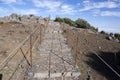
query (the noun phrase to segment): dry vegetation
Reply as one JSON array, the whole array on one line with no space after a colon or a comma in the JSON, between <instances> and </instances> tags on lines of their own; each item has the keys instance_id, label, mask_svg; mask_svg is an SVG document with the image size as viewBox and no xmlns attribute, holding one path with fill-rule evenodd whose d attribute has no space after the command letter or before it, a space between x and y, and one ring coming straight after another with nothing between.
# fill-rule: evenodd
<instances>
[{"instance_id":1,"label":"dry vegetation","mask_svg":"<svg viewBox=\"0 0 120 80\"><path fill-rule=\"evenodd\" d=\"M21 44L21 41L22 43L24 39L25 40L28 35L35 29L35 26L28 26L18 22L9 22L1 24L0 25L0 63L8 57L11 53L13 51ZM10 60L7 64L5 68L4 66L4 70L3 68L2 71L0 71L3 75L3 79L6 80L10 77L7 75L12 75L15 69L17 68L18 64L23 57L22 53L20 51L22 50L18 50L17 54L11 59ZM23 78L20 76L23 76L25 74L23 73L25 69L23 68L26 66L27 62L25 61L24 60L22 65L19 66L22 66L18 68L20 68L13 78L16 79L20 78L21 79ZM27 53L26 52L30 45L29 46L29 41L25 43L23 47L20 48L23 50L23 52ZM37 34L33 35L34 36L33 38L34 42L36 38L36 35L38 35L38 32ZM27 56L28 58L26 59L29 59L29 55ZM22 72L22 75L21 74Z\"/></svg>"},{"instance_id":2,"label":"dry vegetation","mask_svg":"<svg viewBox=\"0 0 120 80\"><path fill-rule=\"evenodd\" d=\"M9 23L0 24L0 60L1 58L0 63L2 60L3 59L6 57L7 57L7 55L21 43L30 32L30 27L27 26L20 23L13 22L9 22Z\"/></svg>"},{"instance_id":3,"label":"dry vegetation","mask_svg":"<svg viewBox=\"0 0 120 80\"><path fill-rule=\"evenodd\" d=\"M115 53L120 50L120 43L111 40L107 40L105 35L95 32L90 31L92 30L84 29L80 29L68 27L68 25L63 25L67 27L65 27L63 28L65 37L67 38L67 43L72 50L73 54L74 55L76 48L76 40L78 36L78 52L77 59L78 59L77 63L80 68L81 72L81 77L85 80L87 80L86 79L88 75L88 71L93 80L119 80L117 76L103 63L90 51L94 51L96 52L110 65L119 73L120 73L120 70L117 69L115 65ZM36 24L34 24L30 26L30 23L27 25L17 22L9 22L5 23L0 23L0 63L9 55L11 51L15 49L30 33L35 27L32 26ZM20 57L16 57L15 60L16 60ZM9 64L11 65L15 64L13 63L14 64ZM8 71L7 71L8 73L10 72ZM18 56L20 56L19 54Z\"/></svg>"},{"instance_id":4,"label":"dry vegetation","mask_svg":"<svg viewBox=\"0 0 120 80\"><path fill-rule=\"evenodd\" d=\"M102 62L90 51L94 51L96 52L111 66L119 73L120 73L120 70L117 69L115 63L115 53L119 51L120 49L120 43L116 42L111 40L111 41L106 39L106 35L100 34L101 33L92 32L91 30L83 29L79 29L67 27L64 28L65 35L67 39L67 44L73 49L72 52L73 50L73 55L74 55L76 50L76 46L77 40L76 41L77 37L75 36L78 36L78 52L77 59L78 59L77 63L80 68L81 72L81 77L85 80L86 80L86 79L88 75L88 73L90 73L90 77L94 80L119 80L119 78Z\"/></svg>"}]
</instances>

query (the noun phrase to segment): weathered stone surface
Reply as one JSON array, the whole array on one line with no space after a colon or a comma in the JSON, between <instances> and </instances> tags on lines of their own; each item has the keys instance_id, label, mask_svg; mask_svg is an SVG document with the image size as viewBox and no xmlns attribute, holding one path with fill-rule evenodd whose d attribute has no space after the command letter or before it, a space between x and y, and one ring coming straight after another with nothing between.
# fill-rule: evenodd
<instances>
[{"instance_id":1,"label":"weathered stone surface","mask_svg":"<svg viewBox=\"0 0 120 80\"><path fill-rule=\"evenodd\" d=\"M6 23L9 22L18 22L28 25L32 26L30 25L35 25L36 23L43 24L45 23L44 17L43 19L41 16L36 16L32 15L34 16L26 15L24 15L22 16L14 13L9 16L2 17L0 18L0 22Z\"/></svg>"},{"instance_id":2,"label":"weathered stone surface","mask_svg":"<svg viewBox=\"0 0 120 80\"><path fill-rule=\"evenodd\" d=\"M78 76L80 76L80 72L78 68L75 65L75 63L71 53L71 49L67 46L65 41L66 41L62 34L62 29L61 31L60 26L57 22L57 24L53 22L50 22L46 30L44 38L42 43L39 47L38 50L39 50L38 54L39 53L37 57L36 56L33 62L34 63L32 68L29 69L31 74L31 72L35 75L31 76L30 76L32 80L64 80L62 79L69 80L78 80Z\"/></svg>"}]
</instances>

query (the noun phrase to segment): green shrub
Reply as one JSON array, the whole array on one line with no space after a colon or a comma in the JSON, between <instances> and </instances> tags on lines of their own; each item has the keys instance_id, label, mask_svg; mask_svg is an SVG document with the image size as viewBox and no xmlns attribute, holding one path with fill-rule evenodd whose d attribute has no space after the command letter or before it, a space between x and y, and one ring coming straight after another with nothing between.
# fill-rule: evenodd
<instances>
[{"instance_id":1,"label":"green shrub","mask_svg":"<svg viewBox=\"0 0 120 80\"><path fill-rule=\"evenodd\" d=\"M91 26L90 25L86 20L78 18L75 22L77 26L77 28L82 28L89 29Z\"/></svg>"},{"instance_id":2,"label":"green shrub","mask_svg":"<svg viewBox=\"0 0 120 80\"><path fill-rule=\"evenodd\" d=\"M90 29L95 31L98 32L98 28L94 28L96 27L90 25L86 20L78 18L76 21L74 21L69 18L65 18L55 17L57 18L53 21L62 22L63 22L70 25L71 26L73 26L79 28Z\"/></svg>"},{"instance_id":3,"label":"green shrub","mask_svg":"<svg viewBox=\"0 0 120 80\"><path fill-rule=\"evenodd\" d=\"M102 30L100 33L106 35L108 35L108 33Z\"/></svg>"},{"instance_id":4,"label":"green shrub","mask_svg":"<svg viewBox=\"0 0 120 80\"><path fill-rule=\"evenodd\" d=\"M120 40L120 34L118 33L116 33L114 34L117 39Z\"/></svg>"},{"instance_id":5,"label":"green shrub","mask_svg":"<svg viewBox=\"0 0 120 80\"><path fill-rule=\"evenodd\" d=\"M94 28L96 27L90 25L86 20L78 18L75 22L77 26L75 27L79 28L90 29L95 31L98 32L98 28Z\"/></svg>"},{"instance_id":6,"label":"green shrub","mask_svg":"<svg viewBox=\"0 0 120 80\"><path fill-rule=\"evenodd\" d=\"M65 23L70 25L71 26L75 26L76 25L74 21L69 18L63 18L63 19Z\"/></svg>"},{"instance_id":7,"label":"green shrub","mask_svg":"<svg viewBox=\"0 0 120 80\"><path fill-rule=\"evenodd\" d=\"M98 28L96 28L93 26L92 26L89 28L97 32L98 32Z\"/></svg>"},{"instance_id":8,"label":"green shrub","mask_svg":"<svg viewBox=\"0 0 120 80\"><path fill-rule=\"evenodd\" d=\"M55 17L57 18L53 21L59 22L63 22L64 20L62 18L58 17Z\"/></svg>"},{"instance_id":9,"label":"green shrub","mask_svg":"<svg viewBox=\"0 0 120 80\"><path fill-rule=\"evenodd\" d=\"M28 15L31 17L32 17L35 15L33 14Z\"/></svg>"},{"instance_id":10,"label":"green shrub","mask_svg":"<svg viewBox=\"0 0 120 80\"><path fill-rule=\"evenodd\" d=\"M20 16L18 17L19 21L21 21L21 17Z\"/></svg>"},{"instance_id":11,"label":"green shrub","mask_svg":"<svg viewBox=\"0 0 120 80\"><path fill-rule=\"evenodd\" d=\"M99 33L104 34L105 34L105 31L102 31Z\"/></svg>"}]
</instances>

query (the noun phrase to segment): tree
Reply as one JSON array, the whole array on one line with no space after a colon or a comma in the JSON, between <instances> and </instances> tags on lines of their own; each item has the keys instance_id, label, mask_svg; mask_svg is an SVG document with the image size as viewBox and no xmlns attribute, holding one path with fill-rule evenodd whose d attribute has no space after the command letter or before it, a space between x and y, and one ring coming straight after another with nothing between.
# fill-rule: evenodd
<instances>
[{"instance_id":1,"label":"tree","mask_svg":"<svg viewBox=\"0 0 120 80\"><path fill-rule=\"evenodd\" d=\"M21 21L21 17L20 16L18 17L19 21Z\"/></svg>"},{"instance_id":2,"label":"tree","mask_svg":"<svg viewBox=\"0 0 120 80\"><path fill-rule=\"evenodd\" d=\"M98 28L94 28L96 27L90 25L86 20L78 18L75 22L77 26L75 27L79 28L90 29L95 31L98 32Z\"/></svg>"},{"instance_id":3,"label":"tree","mask_svg":"<svg viewBox=\"0 0 120 80\"><path fill-rule=\"evenodd\" d=\"M108 35L108 33L102 30L100 33L106 35Z\"/></svg>"},{"instance_id":4,"label":"tree","mask_svg":"<svg viewBox=\"0 0 120 80\"><path fill-rule=\"evenodd\" d=\"M82 28L89 29L91 26L90 25L86 20L78 18L75 22L77 26L77 28Z\"/></svg>"},{"instance_id":5,"label":"tree","mask_svg":"<svg viewBox=\"0 0 120 80\"><path fill-rule=\"evenodd\" d=\"M116 33L114 34L117 39L120 40L120 34L118 33Z\"/></svg>"},{"instance_id":6,"label":"tree","mask_svg":"<svg viewBox=\"0 0 120 80\"><path fill-rule=\"evenodd\" d=\"M35 15L33 14L28 15L31 17L32 17Z\"/></svg>"},{"instance_id":7,"label":"tree","mask_svg":"<svg viewBox=\"0 0 120 80\"><path fill-rule=\"evenodd\" d=\"M98 28L96 28L93 26L92 26L89 28L97 32L98 32Z\"/></svg>"},{"instance_id":8,"label":"tree","mask_svg":"<svg viewBox=\"0 0 120 80\"><path fill-rule=\"evenodd\" d=\"M70 25L71 26L73 26L79 28L89 29L93 30L97 32L98 30L98 28L94 28L96 27L90 25L86 20L78 18L76 21L74 21L69 18L65 18L55 17L57 18L53 21L62 22L63 22Z\"/></svg>"},{"instance_id":9,"label":"tree","mask_svg":"<svg viewBox=\"0 0 120 80\"><path fill-rule=\"evenodd\" d=\"M71 26L76 26L75 22L69 18L63 18L64 22L70 25Z\"/></svg>"},{"instance_id":10,"label":"tree","mask_svg":"<svg viewBox=\"0 0 120 80\"><path fill-rule=\"evenodd\" d=\"M59 22L63 22L63 19L59 17L55 17L57 18L53 21Z\"/></svg>"}]
</instances>

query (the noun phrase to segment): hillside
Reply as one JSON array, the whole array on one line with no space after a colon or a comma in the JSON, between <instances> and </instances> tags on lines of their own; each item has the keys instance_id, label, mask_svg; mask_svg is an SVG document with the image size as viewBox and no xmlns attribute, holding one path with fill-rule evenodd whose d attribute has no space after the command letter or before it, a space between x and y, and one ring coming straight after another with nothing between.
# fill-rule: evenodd
<instances>
[{"instance_id":1,"label":"hillside","mask_svg":"<svg viewBox=\"0 0 120 80\"><path fill-rule=\"evenodd\" d=\"M88 72L89 73L92 79L95 80L119 80L118 76L113 72L95 55L94 54L93 52L95 52L109 64L114 69L119 73L120 73L120 70L118 70L115 64L116 64L115 61L115 53L119 51L120 49L120 43L117 42L113 40L109 40L105 38L108 36L98 33L99 32L94 32L88 29L83 29L70 27L66 27L64 26L63 28L65 37L67 38L67 43L72 49L73 55L77 54L76 53L76 47L77 49L77 53L78 51L77 58L77 63L79 66L81 70L82 74L81 76L84 78L88 76ZM78 43L77 41L78 38Z\"/></svg>"},{"instance_id":2,"label":"hillside","mask_svg":"<svg viewBox=\"0 0 120 80\"><path fill-rule=\"evenodd\" d=\"M20 16L16 14L12 14L9 16L5 16L7 17L0 18L0 62L9 55L9 53L13 51L13 49L15 49L18 45L19 44L32 32L30 31L33 31L36 27L37 26L40 24L44 24L43 21L44 23L44 19L40 17L32 16L28 15L24 16ZM39 22L39 24L36 23ZM19 19L20 18L22 19Z\"/></svg>"},{"instance_id":3,"label":"hillside","mask_svg":"<svg viewBox=\"0 0 120 80\"><path fill-rule=\"evenodd\" d=\"M15 80L19 78L19 79L23 80L24 73L26 70L29 64L27 63L25 59L31 60L29 58L31 56L27 54L31 52L27 50L30 50L30 36L32 31L32 40L31 42L32 46L35 45L36 39L38 43L37 37L38 38L41 39L38 37L43 35L39 35L37 35L41 33L42 34L43 32L44 25L46 25L46 20L47 19L36 16L32 16L28 15L24 16L20 16L16 14L12 14L12 15L1 18L0 19L0 80L7 80L11 78L13 78L10 80ZM33 31L37 31L35 32L33 34ZM27 58L25 58L25 54L26 56ZM20 17L21 19L17 18ZM34 29L38 28L37 29L37 30ZM36 49L37 48L33 49L36 50ZM41 32L40 31L41 29ZM40 40L39 41L40 43Z\"/></svg>"},{"instance_id":4,"label":"hillside","mask_svg":"<svg viewBox=\"0 0 120 80\"><path fill-rule=\"evenodd\" d=\"M61 23L50 20L50 26L52 25L53 23L55 30L59 23L59 29L62 29L63 31L64 39L62 40L66 41L65 45L68 45L74 58L76 57L75 62L76 60L77 65L78 65L81 72L81 78L84 80L86 80L87 77L90 76L92 80L119 80L119 77L110 69L94 54L94 52L96 53L104 60L115 70L120 74L120 70L116 67L115 58L115 53L119 51L120 49L120 42L116 42L115 40L108 40L106 35L100 33L87 28L87 29L78 28L72 27L67 24L63 24L61 21ZM14 14L11 15L6 17L0 18L0 64L9 54L9 53L13 51L35 28L41 25L41 24L45 26L46 24L46 18L44 18L32 15L26 15L22 16ZM26 50L27 46L30 46L26 44L24 50ZM14 68L13 66L14 60L12 64L9 65ZM40 34L38 33L33 36ZM48 41L46 42L49 42L50 41L46 38ZM48 32L49 35L49 29L47 32ZM55 38L59 38L58 36ZM53 31L54 33L54 29L53 28ZM77 55L77 56L75 55L76 53ZM19 57L18 55L17 59ZM17 60L16 63L17 65ZM44 32L43 34L45 34ZM8 67L7 69L9 69ZM50 30L51 32L51 29Z\"/></svg>"}]
</instances>

